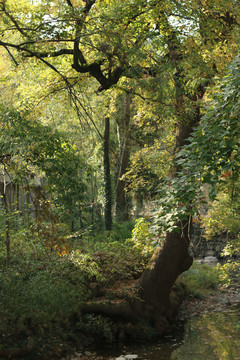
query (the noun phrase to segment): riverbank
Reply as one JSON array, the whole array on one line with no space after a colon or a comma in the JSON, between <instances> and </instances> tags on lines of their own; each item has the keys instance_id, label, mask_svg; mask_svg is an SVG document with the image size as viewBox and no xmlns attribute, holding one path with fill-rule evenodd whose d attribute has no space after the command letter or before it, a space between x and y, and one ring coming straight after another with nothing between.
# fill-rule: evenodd
<instances>
[{"instance_id":1,"label":"riverbank","mask_svg":"<svg viewBox=\"0 0 240 360\"><path fill-rule=\"evenodd\" d=\"M220 311L234 307L240 305L240 294L239 287L235 286L227 287L218 287L217 291L207 297L201 299L197 298L185 299L181 305L177 314L176 320L183 321L191 317L193 317L203 313L211 312Z\"/></svg>"},{"instance_id":2,"label":"riverbank","mask_svg":"<svg viewBox=\"0 0 240 360\"><path fill-rule=\"evenodd\" d=\"M228 286L224 286L220 285L213 291L202 297L188 297L184 299L180 307L175 319L176 323L182 323L190 319L198 316L204 314L216 312L216 313L221 312L240 307L240 285L237 281L235 283ZM127 359L134 359L135 357L130 357L138 354L129 354L129 357L122 358L120 352L118 357L109 356L109 357L99 355L97 352L83 350L85 351L78 351L71 355L62 358L61 360L106 360ZM138 356L137 359L141 359Z\"/></svg>"}]
</instances>

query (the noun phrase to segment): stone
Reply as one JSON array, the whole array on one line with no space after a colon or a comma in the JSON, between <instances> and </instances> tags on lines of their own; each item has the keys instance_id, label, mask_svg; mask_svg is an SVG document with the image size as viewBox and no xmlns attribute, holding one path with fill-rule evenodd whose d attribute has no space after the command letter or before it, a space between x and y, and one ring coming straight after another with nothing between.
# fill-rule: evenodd
<instances>
[{"instance_id":1,"label":"stone","mask_svg":"<svg viewBox=\"0 0 240 360\"><path fill-rule=\"evenodd\" d=\"M194 261L198 264L203 264L204 260L205 259L197 259Z\"/></svg>"},{"instance_id":2,"label":"stone","mask_svg":"<svg viewBox=\"0 0 240 360\"><path fill-rule=\"evenodd\" d=\"M137 359L138 357L138 355L134 354L130 355L132 354L128 355L125 355L125 359L128 360Z\"/></svg>"},{"instance_id":3,"label":"stone","mask_svg":"<svg viewBox=\"0 0 240 360\"><path fill-rule=\"evenodd\" d=\"M206 257L215 257L215 251L213 250L207 250L205 256Z\"/></svg>"},{"instance_id":4,"label":"stone","mask_svg":"<svg viewBox=\"0 0 240 360\"><path fill-rule=\"evenodd\" d=\"M138 355L134 354L129 354L127 355L122 355L119 357L114 360L133 360L138 358Z\"/></svg>"},{"instance_id":5,"label":"stone","mask_svg":"<svg viewBox=\"0 0 240 360\"><path fill-rule=\"evenodd\" d=\"M218 260L216 257L212 256L208 256L203 259L203 263L206 264L212 265L213 264L217 264Z\"/></svg>"},{"instance_id":6,"label":"stone","mask_svg":"<svg viewBox=\"0 0 240 360\"><path fill-rule=\"evenodd\" d=\"M85 351L85 356L91 356L92 355L90 351Z\"/></svg>"}]
</instances>

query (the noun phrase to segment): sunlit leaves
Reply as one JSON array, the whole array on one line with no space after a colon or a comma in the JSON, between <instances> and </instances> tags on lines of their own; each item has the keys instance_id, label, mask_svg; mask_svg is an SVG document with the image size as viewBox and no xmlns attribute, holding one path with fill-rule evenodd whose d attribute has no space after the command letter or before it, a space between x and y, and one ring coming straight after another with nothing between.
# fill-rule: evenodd
<instances>
[{"instance_id":1,"label":"sunlit leaves","mask_svg":"<svg viewBox=\"0 0 240 360\"><path fill-rule=\"evenodd\" d=\"M177 178L171 180L160 188L161 199L159 203L160 211L158 210L154 218L158 230L173 230L171 226L175 226L177 219L183 219L188 215L193 215L197 207L204 197L202 184L211 184L208 188L208 195L213 199L216 197L219 187L227 181L230 187L234 190L234 185L239 177L240 167L240 137L239 116L240 102L239 104L240 74L239 56L231 63L229 73L219 84L216 88L211 105L207 108L200 124L195 130L189 140L190 143L177 154L177 163L181 168ZM231 195L236 194L230 189Z\"/></svg>"},{"instance_id":2,"label":"sunlit leaves","mask_svg":"<svg viewBox=\"0 0 240 360\"><path fill-rule=\"evenodd\" d=\"M240 142L239 117L240 104L239 103L239 91L240 77L239 56L232 63L230 67L230 72L216 88L212 103L208 108L206 113L199 127L191 139L191 145L187 148L188 159L196 162L196 168L199 172L198 176L201 177L202 181L209 182L210 180L216 183L220 180L221 173L228 171L232 171L232 176L236 178L239 176L239 166L240 162L239 153Z\"/></svg>"},{"instance_id":3,"label":"sunlit leaves","mask_svg":"<svg viewBox=\"0 0 240 360\"><path fill-rule=\"evenodd\" d=\"M27 117L27 113L23 113L15 112L6 108L1 108L2 122L2 128L0 140L1 156L1 163L5 162L7 169L12 175L13 179L18 182L24 182L24 177L33 178L37 176L41 178L46 177L48 182L49 190L56 192L56 201L68 207L72 206L72 198L83 199L86 186L87 172L87 168L84 169L83 159L78 154L78 157L71 146L58 131L54 131L51 127L43 125L36 121L32 122Z\"/></svg>"}]
</instances>

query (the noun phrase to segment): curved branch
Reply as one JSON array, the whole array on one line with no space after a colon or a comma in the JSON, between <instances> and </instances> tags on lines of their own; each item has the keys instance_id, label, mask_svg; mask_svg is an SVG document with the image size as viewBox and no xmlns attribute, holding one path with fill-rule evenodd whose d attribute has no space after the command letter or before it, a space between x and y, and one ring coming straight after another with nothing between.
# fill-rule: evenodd
<instances>
[{"instance_id":1,"label":"curved branch","mask_svg":"<svg viewBox=\"0 0 240 360\"><path fill-rule=\"evenodd\" d=\"M0 4L3 12L11 21L16 27L16 28L23 36L27 36L27 35L23 29L19 24L15 18L7 11L5 6L5 2L3 2Z\"/></svg>"},{"instance_id":2,"label":"curved branch","mask_svg":"<svg viewBox=\"0 0 240 360\"><path fill-rule=\"evenodd\" d=\"M8 48L8 47L3 45L6 50L15 64L16 66L20 65L18 63Z\"/></svg>"},{"instance_id":3,"label":"curved branch","mask_svg":"<svg viewBox=\"0 0 240 360\"><path fill-rule=\"evenodd\" d=\"M91 116L90 116L77 96L73 91L72 85L71 84L65 76L53 65L40 56L36 53L19 45L4 42L0 40L0 46L1 46L5 47L3 48L10 47L14 48L19 51L24 51L28 53L31 57L35 57L41 61L59 75L64 81L71 97L72 97L75 106L79 117L80 119L80 113L78 105L83 109L85 113L92 123L100 138L102 138L102 136L97 127Z\"/></svg>"}]
</instances>

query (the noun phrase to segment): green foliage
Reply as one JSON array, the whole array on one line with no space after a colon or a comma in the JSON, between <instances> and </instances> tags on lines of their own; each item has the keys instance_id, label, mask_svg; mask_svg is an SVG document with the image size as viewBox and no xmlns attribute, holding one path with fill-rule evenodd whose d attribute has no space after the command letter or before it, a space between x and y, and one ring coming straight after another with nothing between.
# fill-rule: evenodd
<instances>
[{"instance_id":1,"label":"green foliage","mask_svg":"<svg viewBox=\"0 0 240 360\"><path fill-rule=\"evenodd\" d=\"M96 282L102 286L114 285L117 280L131 279L140 275L146 263L146 251L144 251L143 245L134 247L135 242L123 239L130 236L133 224L129 222L125 224L115 224L115 234L111 237L107 231L102 234L91 231L72 241L72 250L60 257L57 251L51 252L45 250L45 246L40 240L36 232L20 228L12 238L13 255L11 265L7 270L3 266L0 271L0 311L2 315L0 321L0 330L6 340L16 336L18 341L25 341L29 331L38 344L40 353L48 346L52 346L57 333L56 345L60 343L74 332L100 337L110 342L114 340L117 332L116 326L106 317L95 315L80 316L78 309L81 303L95 296L92 292L90 284ZM147 233L148 225L142 219L138 227L138 237L135 231L135 238L146 244L144 237ZM59 229L59 236L63 236L66 230L62 227L62 234ZM119 230L123 237L119 239ZM73 313L76 319L72 322ZM71 244L70 237L67 242ZM1 252L1 257L5 256Z\"/></svg>"},{"instance_id":2,"label":"green foliage","mask_svg":"<svg viewBox=\"0 0 240 360\"><path fill-rule=\"evenodd\" d=\"M239 284L240 263L238 258L237 258L240 252L240 241L239 230L240 226L239 207L240 203L239 192L239 182L234 182L230 177L221 182L220 190L215 200L208 204L209 208L207 213L205 216L201 216L201 223L205 230L204 233L206 238L209 239L220 234L225 234L228 241L221 254L223 258L227 259L226 263L222 265L218 265L220 273L220 278L224 286Z\"/></svg>"},{"instance_id":3,"label":"green foliage","mask_svg":"<svg viewBox=\"0 0 240 360\"><path fill-rule=\"evenodd\" d=\"M212 102L206 109L206 113L202 118L201 124L197 128L189 140L190 144L178 155L179 159L178 162L183 164L185 174L190 170L195 170L190 174L200 183L211 183L214 187L218 183L222 181L229 175L233 181L237 179L239 175L240 153L239 149L240 145L239 115L240 107L239 100L240 78L240 57L238 56L229 66L228 74L221 80L219 84L215 87ZM214 196L214 190L212 195Z\"/></svg>"},{"instance_id":4,"label":"green foliage","mask_svg":"<svg viewBox=\"0 0 240 360\"><path fill-rule=\"evenodd\" d=\"M33 178L35 176L46 176L51 190L57 194L56 202L60 204L65 204L68 209L72 207L72 199L77 197L82 201L84 192L86 188L87 169L84 168L84 163L80 156L77 156L72 146L67 141L62 134L48 126L44 125L37 121L31 121L27 112L23 113L1 107L1 126L2 130L0 139L1 159L1 164L4 164L9 172L13 174L15 182L24 182L25 177Z\"/></svg>"},{"instance_id":5,"label":"green foliage","mask_svg":"<svg viewBox=\"0 0 240 360\"><path fill-rule=\"evenodd\" d=\"M84 250L73 250L70 254L70 258L74 265L78 267L82 272L83 275L86 280L97 281L103 284L114 284L115 281L122 279L122 280L134 277L138 277L146 264L146 255L142 255L142 250L131 247L133 246L129 242L129 240L124 243L117 241L102 241L91 244L86 247L83 247Z\"/></svg>"},{"instance_id":6,"label":"green foliage","mask_svg":"<svg viewBox=\"0 0 240 360\"><path fill-rule=\"evenodd\" d=\"M9 0L0 3L0 42L1 92L6 106L1 106L0 162L3 169L17 182L23 184L28 178L32 187L37 177L47 178L43 191L51 194L54 206L27 229L19 223L14 228L14 212L9 211L11 243L14 252L12 268L1 272L0 291L2 320L5 335L16 330L16 324L28 315L37 333L60 331L61 326L67 326L69 311L77 311L77 302L87 299L88 292L83 284L96 280L104 284L139 276L150 256L155 238L151 230L158 235L177 230L176 224L193 214L203 196L201 186L205 183L211 184L211 197L215 196L218 184L225 180L220 176L230 174L233 184L237 180L239 172L239 56L230 66L230 72L216 88L209 91L212 100L200 125L192 135L187 146L174 158L176 125L198 114L201 105L199 101L217 73L220 77L223 69L236 48L233 32L235 24L239 23L239 8L235 1L202 2L187 0L183 2L169 1L118 0L92 1L17 1ZM100 158L101 144L87 125L80 133L76 118L68 103L67 90L76 109L81 124L93 124L100 137L103 117L112 113L109 105L113 92L107 92L101 100L95 95L96 81L100 83L100 90L107 89L117 84L132 97L130 113L133 124L127 129L134 144L132 151L132 167L127 174L129 186L143 192L155 193L156 184L161 179L158 208L152 226L142 218L137 221L131 237L131 225L115 224L112 233L95 232L97 225L74 240L68 239L72 246L70 255L56 243L61 259L57 258L57 252L46 251L46 242L52 246L66 235L56 219L67 222L80 220L79 226L88 223L81 214L84 207L90 207L101 194L102 179ZM100 317L90 317L85 321L88 329L109 339L112 335L111 324ZM112 135L112 169L121 155L117 150L117 131ZM199 276L199 286L214 287L214 280L206 271L203 277ZM175 159L179 172L173 180L168 177ZM7 214L1 211L0 224L3 229ZM40 198L39 207L47 209L46 203ZM66 139L74 136L75 147ZM4 234L1 229L1 242L4 243ZM10 109L11 102L19 111ZM28 102L32 112L26 110ZM63 131L56 131L60 124ZM121 115L113 120L121 121ZM7 56L13 63L7 63ZM114 105L119 110L117 100Z\"/></svg>"},{"instance_id":7,"label":"green foliage","mask_svg":"<svg viewBox=\"0 0 240 360\"><path fill-rule=\"evenodd\" d=\"M209 292L216 290L220 283L219 272L217 268L213 266L205 265L201 265L194 263L191 268L180 276L178 281L182 282L186 286L187 292L188 297L195 297L202 298L208 295Z\"/></svg>"},{"instance_id":8,"label":"green foliage","mask_svg":"<svg viewBox=\"0 0 240 360\"><path fill-rule=\"evenodd\" d=\"M2 314L0 322L0 327L3 333L18 331L18 324L28 321L30 329L35 333L60 331L61 324L67 323L69 315L73 311L77 311L77 306L79 301L85 299L84 290L85 288L81 281L81 277L78 271L71 267L71 263L65 261L53 260L49 262L45 261L25 262L23 259L20 265L8 270L0 270L1 283L0 287L1 301L0 305Z\"/></svg>"},{"instance_id":9,"label":"green foliage","mask_svg":"<svg viewBox=\"0 0 240 360\"><path fill-rule=\"evenodd\" d=\"M199 125L188 140L190 142L177 154L176 163L180 170L174 179L166 179L165 184L162 184L159 193L160 199L158 205L158 209L154 216L154 224L153 229L157 233L165 233L165 231L174 231L178 229L177 223L181 220L186 219L188 215L193 215L197 209L200 203L206 201L206 196L203 191L203 184L209 184L208 191L208 195L212 200L216 197L218 189L224 183L226 178L234 185L239 177L240 170L239 166L240 162L240 142L239 113L240 109L239 100L240 78L240 58L236 56L236 59L230 64L228 74L219 83L216 87L212 96L212 102L205 110L206 112Z\"/></svg>"},{"instance_id":10,"label":"green foliage","mask_svg":"<svg viewBox=\"0 0 240 360\"><path fill-rule=\"evenodd\" d=\"M148 221L144 218L140 218L135 221L135 225L133 230L132 231L132 235L131 239L128 240L133 243L133 248L137 250L143 257L149 258L153 251L154 241L154 235L149 231L150 229L150 222Z\"/></svg>"},{"instance_id":11,"label":"green foliage","mask_svg":"<svg viewBox=\"0 0 240 360\"><path fill-rule=\"evenodd\" d=\"M100 282L106 280L104 276L100 267L100 265L96 259L90 254L83 253L81 250L75 250L71 252L70 257L70 261L76 266L80 269L85 279L87 280Z\"/></svg>"},{"instance_id":12,"label":"green foliage","mask_svg":"<svg viewBox=\"0 0 240 360\"><path fill-rule=\"evenodd\" d=\"M116 324L114 324L111 320L106 317L99 315L90 314L86 314L77 325L78 329L84 332L86 332L90 334L99 339L99 338L111 343L112 342L116 339L117 331L118 330Z\"/></svg>"},{"instance_id":13,"label":"green foliage","mask_svg":"<svg viewBox=\"0 0 240 360\"><path fill-rule=\"evenodd\" d=\"M134 222L132 221L126 221L122 223L113 222L113 226L108 238L109 238L109 241L114 241L125 242L125 240L131 237L132 231L134 226Z\"/></svg>"},{"instance_id":14,"label":"green foliage","mask_svg":"<svg viewBox=\"0 0 240 360\"><path fill-rule=\"evenodd\" d=\"M216 200L208 203L208 211L206 215L201 215L201 223L205 230L204 233L207 239L210 239L212 236L223 233L227 233L227 236L230 238L236 237L239 231L240 226L239 205L240 207L239 188L239 184L234 184L228 183L223 187L216 196ZM234 194L232 190L234 186Z\"/></svg>"},{"instance_id":15,"label":"green foliage","mask_svg":"<svg viewBox=\"0 0 240 360\"><path fill-rule=\"evenodd\" d=\"M219 269L220 279L224 287L232 286L238 288L240 283L240 263L239 259L231 259L221 266L219 266ZM237 249L239 255L239 239L238 239L237 247L235 244L233 245L234 253ZM232 253L232 248L229 253L228 247L227 245L226 251L225 249L223 253L227 255L227 256ZM231 248L231 243L230 246Z\"/></svg>"}]
</instances>

